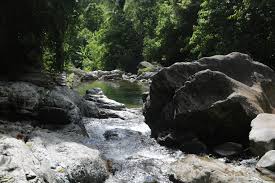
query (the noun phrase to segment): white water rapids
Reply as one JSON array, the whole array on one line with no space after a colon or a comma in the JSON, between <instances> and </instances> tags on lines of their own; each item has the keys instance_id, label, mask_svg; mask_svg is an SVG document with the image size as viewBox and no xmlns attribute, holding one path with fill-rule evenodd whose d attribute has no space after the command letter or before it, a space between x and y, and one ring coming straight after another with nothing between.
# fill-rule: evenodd
<instances>
[{"instance_id":1,"label":"white water rapids","mask_svg":"<svg viewBox=\"0 0 275 183\"><path fill-rule=\"evenodd\" d=\"M108 161L114 174L105 182L108 183L166 183L170 182L169 177L170 172L169 168L169 164L177 160L177 158L183 154L179 151L172 151L159 145L155 140L150 137L151 130L144 122L144 118L140 109L128 109L124 111L117 111L115 112L124 119L115 118L103 119L87 118L85 121L85 125L90 136L90 140L86 143L93 145L102 152L104 159Z\"/></svg>"}]
</instances>

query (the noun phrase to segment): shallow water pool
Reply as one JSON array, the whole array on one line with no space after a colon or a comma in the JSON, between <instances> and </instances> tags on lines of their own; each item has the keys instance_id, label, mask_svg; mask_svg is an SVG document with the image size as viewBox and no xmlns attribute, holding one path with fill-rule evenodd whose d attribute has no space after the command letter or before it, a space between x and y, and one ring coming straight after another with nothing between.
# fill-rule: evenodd
<instances>
[{"instance_id":1,"label":"shallow water pool","mask_svg":"<svg viewBox=\"0 0 275 183\"><path fill-rule=\"evenodd\" d=\"M125 104L128 108L137 108L142 106L142 93L148 91L149 89L148 90L149 87L144 84L136 83L138 82L120 81L92 81L94 82L90 82L82 83L77 89L81 96L85 95L86 90L94 88L101 88L106 96L109 98L121 103Z\"/></svg>"}]
</instances>

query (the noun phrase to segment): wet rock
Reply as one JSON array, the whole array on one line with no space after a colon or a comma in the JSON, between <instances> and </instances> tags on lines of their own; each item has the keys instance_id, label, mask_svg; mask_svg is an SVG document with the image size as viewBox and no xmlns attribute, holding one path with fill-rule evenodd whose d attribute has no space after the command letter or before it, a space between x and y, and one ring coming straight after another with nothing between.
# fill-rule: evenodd
<instances>
[{"instance_id":1,"label":"wet rock","mask_svg":"<svg viewBox=\"0 0 275 183\"><path fill-rule=\"evenodd\" d=\"M94 103L88 102L82 98L74 91L65 86L45 87L35 85L31 83L23 82L6 82L2 81L0 84L0 113L2 118L6 118L12 121L16 121L18 119L25 119L37 121L41 124L64 125L64 124L75 123L83 126L82 121L82 116L91 117L96 117L100 114L98 110Z\"/></svg>"},{"instance_id":2,"label":"wet rock","mask_svg":"<svg viewBox=\"0 0 275 183\"><path fill-rule=\"evenodd\" d=\"M89 118L93 117L97 118L101 116L101 111L100 111L95 103L91 101L83 100L80 106L79 105L82 114L84 117L88 117Z\"/></svg>"},{"instance_id":3,"label":"wet rock","mask_svg":"<svg viewBox=\"0 0 275 183\"><path fill-rule=\"evenodd\" d=\"M215 147L213 151L217 154L221 156L227 157L228 156L234 156L240 154L243 150L243 146L240 144L232 142L229 142L225 143Z\"/></svg>"},{"instance_id":4,"label":"wet rock","mask_svg":"<svg viewBox=\"0 0 275 183\"><path fill-rule=\"evenodd\" d=\"M203 154L207 153L208 149L207 151L207 146L202 142L196 139L193 139L193 140L186 142L182 142L180 147L179 149L184 152L186 153L193 154Z\"/></svg>"},{"instance_id":5,"label":"wet rock","mask_svg":"<svg viewBox=\"0 0 275 183\"><path fill-rule=\"evenodd\" d=\"M137 78L137 75L136 74L126 73L128 74L123 74L122 79L130 82L135 82Z\"/></svg>"},{"instance_id":6,"label":"wet rock","mask_svg":"<svg viewBox=\"0 0 275 183\"><path fill-rule=\"evenodd\" d=\"M104 95L98 95L86 94L84 97L86 100L94 102L97 106L98 108L107 109L118 110L122 110L126 108L125 105L110 99L109 99Z\"/></svg>"},{"instance_id":7,"label":"wet rock","mask_svg":"<svg viewBox=\"0 0 275 183\"><path fill-rule=\"evenodd\" d=\"M88 94L93 95L104 95L104 94L101 88L94 88L87 90L86 93L87 94L90 95Z\"/></svg>"},{"instance_id":8,"label":"wet rock","mask_svg":"<svg viewBox=\"0 0 275 183\"><path fill-rule=\"evenodd\" d=\"M65 128L53 131L33 127L27 124L27 122L22 123L12 123L1 121L0 128L0 179L2 183L4 179L13 182L20 182L24 183L31 182L39 182L43 183L50 182L81 182L85 183L92 182L103 182L109 176L104 161L101 159L99 151L87 146L82 143L86 139L79 133L81 129L74 125L70 125ZM21 140L16 139L14 135L29 130L30 140L26 143Z\"/></svg>"},{"instance_id":9,"label":"wet rock","mask_svg":"<svg viewBox=\"0 0 275 183\"><path fill-rule=\"evenodd\" d=\"M87 73L83 76L81 80L84 81L94 81L99 79L98 75L96 74L98 73L93 72L89 72Z\"/></svg>"},{"instance_id":10,"label":"wet rock","mask_svg":"<svg viewBox=\"0 0 275 183\"><path fill-rule=\"evenodd\" d=\"M38 106L38 116L39 120L45 123L62 124L77 123L82 120L80 119L82 118L80 110L72 100L67 96L57 90L51 90L53 91L49 91L49 92Z\"/></svg>"},{"instance_id":11,"label":"wet rock","mask_svg":"<svg viewBox=\"0 0 275 183\"><path fill-rule=\"evenodd\" d=\"M254 154L260 156L264 155L264 154L270 150L271 150L275 149L275 115L273 114L259 114L251 123L251 129L250 134L249 136L251 149Z\"/></svg>"},{"instance_id":12,"label":"wet rock","mask_svg":"<svg viewBox=\"0 0 275 183\"><path fill-rule=\"evenodd\" d=\"M103 119L114 118L125 119L119 115L118 115L116 110L104 109L101 108L99 113L99 117L97 118Z\"/></svg>"},{"instance_id":13,"label":"wet rock","mask_svg":"<svg viewBox=\"0 0 275 183\"><path fill-rule=\"evenodd\" d=\"M195 183L218 183L223 182L230 183L234 183L238 182L239 183L256 182L260 183L269 182L260 178L260 175L258 174L252 169L242 166L238 166L229 164L225 164L224 162L207 157L200 157L193 155L187 155L187 156L172 164L171 169L173 173L173 176L170 176L170 180L174 182Z\"/></svg>"},{"instance_id":14,"label":"wet rock","mask_svg":"<svg viewBox=\"0 0 275 183\"><path fill-rule=\"evenodd\" d=\"M94 71L86 73L82 78L82 81L86 81L103 80L122 80L123 78L124 72L119 70L105 71L97 70L99 71Z\"/></svg>"},{"instance_id":15,"label":"wet rock","mask_svg":"<svg viewBox=\"0 0 275 183\"><path fill-rule=\"evenodd\" d=\"M249 144L248 136L250 129L251 120L259 114L264 112L271 113L275 105L273 101L275 88L271 82L275 82L275 75L273 70L262 64L254 61L247 55L239 53L233 53L225 56L216 56L204 58L194 62L177 63L169 67L162 70L152 78L152 83L150 89L150 94L144 108L144 113L147 123L152 130L152 134L155 138L163 131L170 129L175 135L176 139L184 134L191 132L210 148L226 142L233 141L241 144L245 146Z\"/></svg>"},{"instance_id":16,"label":"wet rock","mask_svg":"<svg viewBox=\"0 0 275 183\"><path fill-rule=\"evenodd\" d=\"M270 150L272 151L268 151L259 161L256 166L257 170L259 171L263 174L268 176L274 179L275 181L275 150Z\"/></svg>"},{"instance_id":17,"label":"wet rock","mask_svg":"<svg viewBox=\"0 0 275 183\"><path fill-rule=\"evenodd\" d=\"M147 80L152 78L153 76L157 74L157 72L146 72L144 73L143 73L137 77L137 80Z\"/></svg>"},{"instance_id":18,"label":"wet rock","mask_svg":"<svg viewBox=\"0 0 275 183\"><path fill-rule=\"evenodd\" d=\"M176 140L174 136L170 133L169 132L167 133L164 132L158 136L157 141L160 145L162 145L173 148L177 146Z\"/></svg>"}]
</instances>

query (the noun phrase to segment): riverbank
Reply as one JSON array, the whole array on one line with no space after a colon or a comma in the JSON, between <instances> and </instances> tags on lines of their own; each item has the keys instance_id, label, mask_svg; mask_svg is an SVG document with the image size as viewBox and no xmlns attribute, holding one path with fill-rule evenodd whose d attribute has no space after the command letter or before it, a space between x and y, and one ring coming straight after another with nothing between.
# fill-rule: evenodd
<instances>
[{"instance_id":1,"label":"riverbank","mask_svg":"<svg viewBox=\"0 0 275 183\"><path fill-rule=\"evenodd\" d=\"M254 61L247 55L233 53L229 55L205 58L193 63L179 63L164 69L153 77L149 95L142 96L145 102L143 110L139 108L130 109L124 104L108 98L100 88L91 88L85 91L85 95L81 96L66 86L36 84L20 81L14 82L0 81L0 111L1 115L0 126L0 182L9 183L19 182L26 183L59 183L63 182L98 183L102 182L113 183L129 182L134 183L176 183L180 182L195 183L201 182L210 183L225 182L229 183L244 182L266 183L274 182L274 151L268 151L274 148L274 126L275 116L271 114L259 114L265 112L272 112L273 106L273 87L272 82L275 77L274 71L267 67ZM214 130L222 130L228 133L213 133ZM222 138L213 139L213 135L223 135ZM212 71L208 68L219 69L224 72ZM202 120L202 116L213 120ZM230 79L231 70L235 71ZM170 115L175 114L183 113L185 115ZM216 106L214 112L211 106ZM251 130L249 136L247 130ZM260 161L257 156L261 157Z\"/></svg>"}]
</instances>

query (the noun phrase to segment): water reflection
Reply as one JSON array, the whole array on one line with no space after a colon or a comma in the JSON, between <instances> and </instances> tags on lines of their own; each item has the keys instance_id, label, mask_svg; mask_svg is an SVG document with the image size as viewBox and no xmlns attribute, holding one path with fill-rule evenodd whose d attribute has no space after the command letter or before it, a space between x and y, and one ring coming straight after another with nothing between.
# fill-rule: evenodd
<instances>
[{"instance_id":1,"label":"water reflection","mask_svg":"<svg viewBox=\"0 0 275 183\"><path fill-rule=\"evenodd\" d=\"M81 84L77 89L78 91L81 95L85 95L86 90L93 88L101 88L106 96L109 98L121 103L125 104L128 108L134 108L141 107L142 105L142 93L146 91L148 91L148 87L144 84L136 83L137 82L132 83L128 81L92 81L94 82L89 82Z\"/></svg>"}]
</instances>

